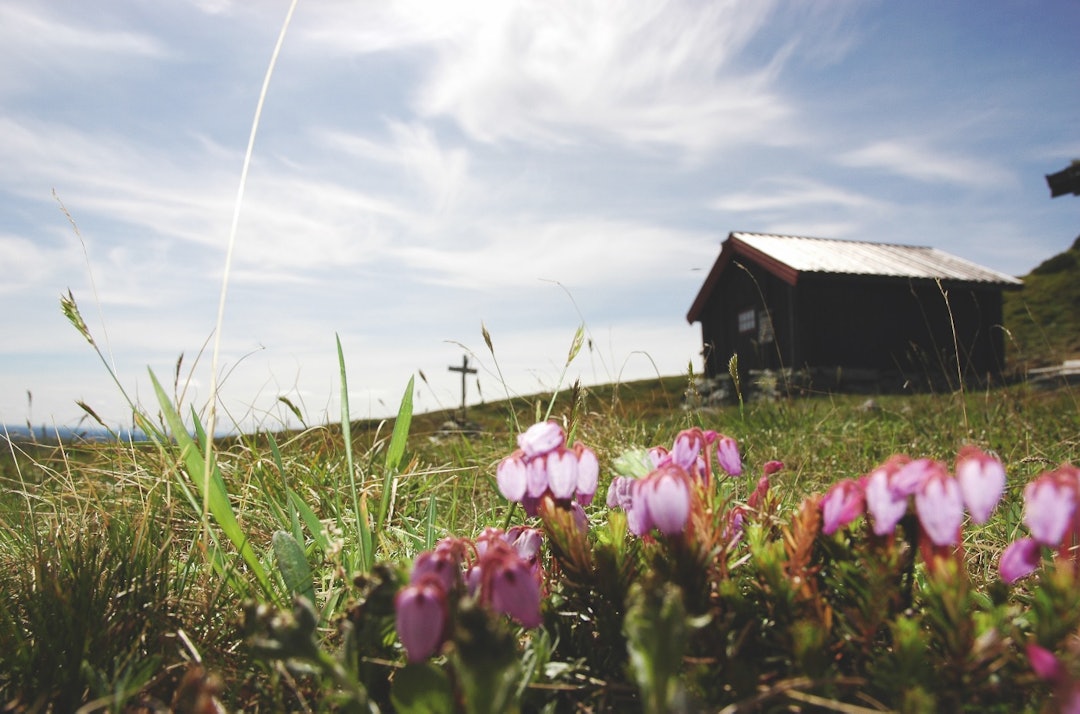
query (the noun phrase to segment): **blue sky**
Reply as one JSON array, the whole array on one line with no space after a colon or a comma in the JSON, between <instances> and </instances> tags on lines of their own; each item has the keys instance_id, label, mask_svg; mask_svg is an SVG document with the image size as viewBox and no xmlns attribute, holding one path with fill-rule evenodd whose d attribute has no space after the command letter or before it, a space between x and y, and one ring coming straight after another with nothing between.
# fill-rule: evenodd
<instances>
[{"instance_id":1,"label":"blue sky","mask_svg":"<svg viewBox=\"0 0 1080 714\"><path fill-rule=\"evenodd\" d=\"M566 375L590 383L684 373L691 360L700 369L699 334L684 316L728 232L742 230L929 245L1019 276L1069 245L1080 231L1080 198L1050 199L1044 177L1080 157L1080 3L1039 1L825 2L644 0L300 1L267 96L239 227L221 341L221 398L227 424L278 426L289 418L280 395L299 405L310 424L339 418L335 332L345 348L353 417L392 414L409 377L423 371L415 402L423 410L457 405L461 381L446 369L472 350L484 398L500 398L505 389L480 334L486 324L507 389L524 394L555 386L576 328L583 322L590 341ZM130 415L101 362L59 312L59 296L70 288L125 388L153 411L147 367L170 383L180 354L184 402L202 409L208 397L210 355L195 358L213 335L233 206L255 103L288 1L0 2L0 423L74 424L82 399L112 424L128 423ZM79 226L76 235L53 190Z\"/></svg>"}]
</instances>

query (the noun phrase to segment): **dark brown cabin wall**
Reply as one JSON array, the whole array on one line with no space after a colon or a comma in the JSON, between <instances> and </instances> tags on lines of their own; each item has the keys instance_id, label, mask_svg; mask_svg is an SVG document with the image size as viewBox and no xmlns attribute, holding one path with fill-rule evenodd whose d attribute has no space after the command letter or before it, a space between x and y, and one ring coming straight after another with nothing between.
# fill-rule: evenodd
<instances>
[{"instance_id":1,"label":"dark brown cabin wall","mask_svg":"<svg viewBox=\"0 0 1080 714\"><path fill-rule=\"evenodd\" d=\"M740 371L789 367L795 364L794 346L797 326L790 307L794 304L795 288L751 262L742 262L741 267L733 262L726 268L709 302L700 315L706 376L726 375L731 355L738 354ZM739 331L739 314L745 310L754 310L754 329L748 333ZM761 341L761 324L765 315L771 319L773 340Z\"/></svg>"},{"instance_id":2,"label":"dark brown cabin wall","mask_svg":"<svg viewBox=\"0 0 1080 714\"><path fill-rule=\"evenodd\" d=\"M1001 298L995 291L946 286L949 305L936 283L929 281L883 281L875 283L855 280L812 278L804 275L800 281L799 317L803 351L802 366L832 367L836 366L899 371L919 376L929 372L956 373L956 349L959 345L961 367L966 376L985 377L988 373L1000 374L1004 360L1004 343L1000 328L992 327L1001 323Z\"/></svg>"}]
</instances>

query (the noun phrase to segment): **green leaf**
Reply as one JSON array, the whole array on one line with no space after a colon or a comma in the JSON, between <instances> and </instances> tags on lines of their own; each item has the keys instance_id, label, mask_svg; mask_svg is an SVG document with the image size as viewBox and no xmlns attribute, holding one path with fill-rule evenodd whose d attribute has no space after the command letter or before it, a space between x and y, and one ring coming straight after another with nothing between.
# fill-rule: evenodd
<instances>
[{"instance_id":1,"label":"green leaf","mask_svg":"<svg viewBox=\"0 0 1080 714\"><path fill-rule=\"evenodd\" d=\"M299 595L305 598L314 606L315 599L312 573L303 548L299 542L288 532L280 530L273 533L272 542L277 563L284 582L290 593Z\"/></svg>"},{"instance_id":2,"label":"green leaf","mask_svg":"<svg viewBox=\"0 0 1080 714\"><path fill-rule=\"evenodd\" d=\"M669 712L686 711L685 692L679 674L687 640L686 614L683 606L681 590L670 582L652 587L635 584L631 590L624 624L629 660L629 669L641 692L643 709L646 714L663 714Z\"/></svg>"},{"instance_id":3,"label":"green leaf","mask_svg":"<svg viewBox=\"0 0 1080 714\"><path fill-rule=\"evenodd\" d=\"M402 714L452 714L454 710L453 692L449 678L444 671L429 663L423 664L411 664L395 673L391 693L391 700L396 711Z\"/></svg>"},{"instance_id":4,"label":"green leaf","mask_svg":"<svg viewBox=\"0 0 1080 714\"><path fill-rule=\"evenodd\" d=\"M325 552L330 549L330 542L322 523L314 512L301 498L297 493L290 491L290 497L293 507L303 521L316 544L320 548Z\"/></svg>"},{"instance_id":5,"label":"green leaf","mask_svg":"<svg viewBox=\"0 0 1080 714\"><path fill-rule=\"evenodd\" d=\"M274 592L267 571L253 549L248 538L240 526L230 503L222 475L211 455L211 471L207 476L204 458L199 448L189 434L179 415L151 369L150 376L162 413L180 450L180 455L198 495L206 500L210 514L218 526L240 554L268 597L273 598ZM197 432L201 431L201 425L196 421Z\"/></svg>"},{"instance_id":6,"label":"green leaf","mask_svg":"<svg viewBox=\"0 0 1080 714\"><path fill-rule=\"evenodd\" d=\"M430 550L435 547L437 534L436 525L436 515L437 503L434 495L429 497L424 534L425 546L425 550Z\"/></svg>"},{"instance_id":7,"label":"green leaf","mask_svg":"<svg viewBox=\"0 0 1080 714\"><path fill-rule=\"evenodd\" d=\"M414 378L411 377L401 400L385 461L385 467L387 471L397 471L400 465L406 445L413 413L413 402Z\"/></svg>"},{"instance_id":8,"label":"green leaf","mask_svg":"<svg viewBox=\"0 0 1080 714\"><path fill-rule=\"evenodd\" d=\"M366 495L357 491L356 483L355 467L352 448L351 427L346 368L340 337L335 335L339 365L341 385L341 425L346 457L346 463L360 549L357 565L363 572L369 571L373 563L373 547L366 500Z\"/></svg>"},{"instance_id":9,"label":"green leaf","mask_svg":"<svg viewBox=\"0 0 1080 714\"><path fill-rule=\"evenodd\" d=\"M650 457L647 451L643 449L631 449L623 452L620 456L616 458L612 465L615 472L621 476L627 477L642 478L648 475L654 468Z\"/></svg>"},{"instance_id":10,"label":"green leaf","mask_svg":"<svg viewBox=\"0 0 1080 714\"><path fill-rule=\"evenodd\" d=\"M406 446L412 419L413 405L414 377L410 377L406 390L402 398L385 459L382 492L376 520L376 533L381 532L388 512L393 481L399 470Z\"/></svg>"}]
</instances>

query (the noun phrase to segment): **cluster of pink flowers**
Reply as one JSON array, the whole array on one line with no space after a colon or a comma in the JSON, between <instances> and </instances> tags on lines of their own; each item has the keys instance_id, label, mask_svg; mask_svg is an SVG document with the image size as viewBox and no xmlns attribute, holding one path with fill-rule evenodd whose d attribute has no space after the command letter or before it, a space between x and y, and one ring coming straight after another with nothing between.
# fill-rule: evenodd
<instances>
[{"instance_id":1,"label":"cluster of pink flowers","mask_svg":"<svg viewBox=\"0 0 1080 714\"><path fill-rule=\"evenodd\" d=\"M1068 670L1059 658L1050 651L1034 643L1029 643L1026 647L1026 653L1032 670L1038 677L1052 686L1058 699L1056 711L1066 714L1080 714L1080 681L1071 676Z\"/></svg>"},{"instance_id":2,"label":"cluster of pink flowers","mask_svg":"<svg viewBox=\"0 0 1080 714\"><path fill-rule=\"evenodd\" d=\"M1056 470L1045 472L1025 487L1023 520L1030 534L1011 543L1002 554L999 564L999 571L1003 580L1011 583L1034 572L1041 560L1043 547L1055 548L1060 558L1077 558L1076 544L1080 541L1080 469L1070 465L1064 465Z\"/></svg>"},{"instance_id":3,"label":"cluster of pink flowers","mask_svg":"<svg viewBox=\"0 0 1080 714\"><path fill-rule=\"evenodd\" d=\"M598 484L599 462L594 452L579 442L569 449L565 443L565 433L560 425L552 420L534 425L518 436L518 449L498 464L496 475L497 485L502 495L510 501L521 503L529 516L535 516L541 498L547 494L558 502L568 503L584 517L581 507L589 505L592 501Z\"/></svg>"},{"instance_id":4,"label":"cluster of pink flowers","mask_svg":"<svg viewBox=\"0 0 1080 714\"><path fill-rule=\"evenodd\" d=\"M728 474L734 476L742 473L742 463L737 444L734 439L715 432L692 428L679 433L671 450L658 446L647 451L653 469L644 477L616 476L611 482L607 496L607 506L620 508L626 512L628 528L636 535L643 536L655 529L666 535L673 535L683 532L690 515L693 491L697 484L709 485L712 478L712 454L715 450L717 462Z\"/></svg>"},{"instance_id":5,"label":"cluster of pink flowers","mask_svg":"<svg viewBox=\"0 0 1080 714\"><path fill-rule=\"evenodd\" d=\"M956 460L955 475L950 474L945 464L927 458L912 460L902 455L894 456L870 473L857 479L845 479L833 485L821 500L823 532L828 535L849 524L865 513L870 513L874 534L890 535L906 512L912 499L923 532L935 546L948 546L958 544L965 507L975 523L985 523L1002 496L1006 480L1005 470L999 460L970 445L961 450Z\"/></svg>"},{"instance_id":6,"label":"cluster of pink flowers","mask_svg":"<svg viewBox=\"0 0 1080 714\"><path fill-rule=\"evenodd\" d=\"M475 539L447 538L439 542L434 549L420 554L414 561L409 584L398 592L395 599L396 631L410 662L422 661L436 653L448 637L451 604L464 595L474 598L494 611L508 615L526 628L540 625L541 578L539 557L542 535L536 528L516 527L505 532L495 528L487 528Z\"/></svg>"}]
</instances>

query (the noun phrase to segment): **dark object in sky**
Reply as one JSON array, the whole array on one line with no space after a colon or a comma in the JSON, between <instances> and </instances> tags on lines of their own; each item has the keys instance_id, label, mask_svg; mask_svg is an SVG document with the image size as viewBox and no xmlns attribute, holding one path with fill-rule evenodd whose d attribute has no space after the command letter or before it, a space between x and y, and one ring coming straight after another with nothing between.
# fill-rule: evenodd
<instances>
[{"instance_id":1,"label":"dark object in sky","mask_svg":"<svg viewBox=\"0 0 1080 714\"><path fill-rule=\"evenodd\" d=\"M1046 175L1046 180L1050 188L1052 198L1067 194L1080 195L1080 160L1073 160L1069 167L1054 174Z\"/></svg>"},{"instance_id":2,"label":"dark object in sky","mask_svg":"<svg viewBox=\"0 0 1080 714\"><path fill-rule=\"evenodd\" d=\"M686 317L689 323L701 323L706 377L725 375L731 355L737 354L740 371L791 369L816 373L815 385L825 383L821 376L863 374L901 384L937 381L938 376L978 381L1000 377L1006 369L1002 323L1002 290L1021 288L1022 281L930 247L734 232L723 242L720 254Z\"/></svg>"}]
</instances>

